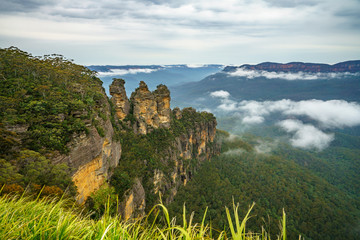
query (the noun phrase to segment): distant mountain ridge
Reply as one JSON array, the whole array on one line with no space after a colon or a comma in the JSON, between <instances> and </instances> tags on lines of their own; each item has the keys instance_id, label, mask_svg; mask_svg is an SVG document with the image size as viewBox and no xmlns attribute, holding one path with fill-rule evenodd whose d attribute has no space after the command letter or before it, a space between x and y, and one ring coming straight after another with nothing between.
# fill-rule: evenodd
<instances>
[{"instance_id":1,"label":"distant mountain ridge","mask_svg":"<svg viewBox=\"0 0 360 240\"><path fill-rule=\"evenodd\" d=\"M248 70L258 70L274 72L312 72L317 73L317 72L321 73L342 72L349 72L351 73L360 72L360 60L354 60L352 61L348 61L342 62L332 65L326 64L312 63L294 62L286 63L286 64L270 62L266 62L255 65L246 64L239 66L228 66L224 68L223 72L231 72L236 71L236 69L240 68Z\"/></svg>"},{"instance_id":2,"label":"distant mountain ridge","mask_svg":"<svg viewBox=\"0 0 360 240\"><path fill-rule=\"evenodd\" d=\"M182 64L172 64L168 65L92 65L86 66L91 70L93 70L99 72L107 72L111 71L115 69L121 69L125 70L134 69L151 69L155 70L171 68L185 69L188 68L203 68L207 67L214 68L219 68L223 66L224 65L214 64L206 64L193 67L192 65Z\"/></svg>"}]
</instances>

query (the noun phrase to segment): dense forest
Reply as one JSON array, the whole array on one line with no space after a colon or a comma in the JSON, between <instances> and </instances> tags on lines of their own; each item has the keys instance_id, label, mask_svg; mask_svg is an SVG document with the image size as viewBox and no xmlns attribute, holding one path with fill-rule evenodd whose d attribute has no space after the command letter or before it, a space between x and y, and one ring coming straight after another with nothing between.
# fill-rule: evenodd
<instances>
[{"instance_id":1,"label":"dense forest","mask_svg":"<svg viewBox=\"0 0 360 240\"><path fill-rule=\"evenodd\" d=\"M65 164L52 164L50 158L55 154L68 152L67 144L75 133L88 133L88 126L98 125L97 117L102 116L101 105L106 100L101 93L102 89L100 80L95 77L95 73L80 65L76 64L60 55L49 55L42 57L35 57L14 47L6 49L0 49L0 76L1 80L0 95L0 183L7 183L7 187L20 189L29 185L50 186L58 192L62 192L68 189L71 194L75 194L75 190L71 180L71 169ZM99 135L103 130L98 127Z\"/></svg>"},{"instance_id":2,"label":"dense forest","mask_svg":"<svg viewBox=\"0 0 360 240\"><path fill-rule=\"evenodd\" d=\"M261 225L269 232L274 233L279 231L278 221L281 217L283 207L288 215L287 228L289 238L294 239L300 235L308 239L359 239L358 223L360 211L358 191L354 196L353 190L356 186L346 191L347 187L337 187L336 182L330 182L325 179L331 179L325 173L324 169L317 169L316 165L320 166L318 157L313 154L294 149L289 146L280 148L274 154L260 154L255 151L250 144L238 137L231 136L219 130L218 137L222 138L222 154L218 157L213 158L210 162L205 162L189 184L180 190L170 208L170 212L180 216L184 202L188 211L195 211L195 220L200 221L204 211L208 207L209 222L217 229L223 230L227 225L224 205L231 206L233 201L239 202L243 217L250 205L255 202L253 213L254 218L249 220L247 227L256 232L261 231ZM356 184L359 176L350 174L350 176L343 175L343 178L355 179L353 183L349 183L346 185ZM306 166L300 163L300 159L306 160L312 166ZM358 157L354 155L352 160L354 164L358 162ZM318 153L318 155L326 155L329 153ZM340 151L334 157L341 155ZM344 179L338 178L339 183ZM322 178L320 172L324 173ZM333 174L328 170L329 175Z\"/></svg>"}]
</instances>

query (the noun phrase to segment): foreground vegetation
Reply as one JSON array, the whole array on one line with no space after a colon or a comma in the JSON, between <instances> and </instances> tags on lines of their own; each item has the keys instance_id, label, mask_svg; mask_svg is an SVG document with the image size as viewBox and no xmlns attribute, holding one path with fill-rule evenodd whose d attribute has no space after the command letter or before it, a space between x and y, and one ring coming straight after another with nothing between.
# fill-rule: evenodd
<instances>
[{"instance_id":1,"label":"foreground vegetation","mask_svg":"<svg viewBox=\"0 0 360 240\"><path fill-rule=\"evenodd\" d=\"M111 216L110 212L105 212L103 216L97 220L90 219L90 214L83 212L68 200L51 198L31 199L28 197L22 197L7 195L3 195L0 199L0 236L4 239L102 239L187 239L215 239L231 239L238 240L245 239L250 240L257 239L270 240L270 237L264 230L260 233L253 233L248 231L245 227L254 204L249 209L242 222L240 222L238 211L238 206L233 205L233 217L228 208L226 208L228 222L231 234L227 235L225 231L217 231L204 223L207 216L205 212L201 223L193 223L193 214L187 217L185 207L183 208L182 223L181 225L177 223L175 218L171 219L167 209L163 204L158 204L152 209L147 217L140 219L123 221L117 216ZM281 230L277 238L271 239L286 239L286 230L285 225L286 221L284 212L281 224Z\"/></svg>"}]
</instances>

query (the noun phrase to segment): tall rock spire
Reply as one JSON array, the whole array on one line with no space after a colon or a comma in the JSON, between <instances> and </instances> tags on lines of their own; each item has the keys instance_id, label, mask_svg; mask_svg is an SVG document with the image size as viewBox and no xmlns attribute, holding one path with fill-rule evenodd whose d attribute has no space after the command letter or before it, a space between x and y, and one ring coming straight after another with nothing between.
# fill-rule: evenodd
<instances>
[{"instance_id":1,"label":"tall rock spire","mask_svg":"<svg viewBox=\"0 0 360 240\"><path fill-rule=\"evenodd\" d=\"M155 129L159 127L159 118L157 110L157 104L154 95L149 90L145 82L141 81L138 88L132 94L130 99L133 106L133 115L137 121L138 133L146 134L151 131L149 127L155 128Z\"/></svg>"},{"instance_id":2,"label":"tall rock spire","mask_svg":"<svg viewBox=\"0 0 360 240\"><path fill-rule=\"evenodd\" d=\"M159 117L159 123L160 127L169 128L170 126L170 111L171 113L170 104L170 92L166 86L161 84L159 85L158 85L156 90L152 93L154 94L157 105L157 110Z\"/></svg>"},{"instance_id":3,"label":"tall rock spire","mask_svg":"<svg viewBox=\"0 0 360 240\"><path fill-rule=\"evenodd\" d=\"M130 107L129 101L126 94L125 87L124 88L125 81L122 79L117 79L115 77L110 87L110 93L112 96L111 100L115 107L116 112L117 116L120 120L123 120L127 115L129 113Z\"/></svg>"}]
</instances>

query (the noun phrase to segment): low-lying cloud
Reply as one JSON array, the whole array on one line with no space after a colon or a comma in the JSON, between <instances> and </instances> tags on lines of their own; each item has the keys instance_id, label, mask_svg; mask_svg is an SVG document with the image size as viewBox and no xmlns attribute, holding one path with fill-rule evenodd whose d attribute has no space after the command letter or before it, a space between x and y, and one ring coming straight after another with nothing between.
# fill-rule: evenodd
<instances>
[{"instance_id":1,"label":"low-lying cloud","mask_svg":"<svg viewBox=\"0 0 360 240\"><path fill-rule=\"evenodd\" d=\"M329 146L329 145L334 138L334 134L330 133L325 133L312 125L308 124L303 124L301 121L297 120L288 119L280 122L277 124L289 133L294 133L290 141L293 146L306 149L312 149L314 148L318 150L322 150Z\"/></svg>"},{"instance_id":2,"label":"low-lying cloud","mask_svg":"<svg viewBox=\"0 0 360 240\"><path fill-rule=\"evenodd\" d=\"M118 76L130 74L147 73L151 73L159 70L159 69L141 68L131 68L129 69L110 69L110 71L106 72L98 72L98 76L102 77L109 76Z\"/></svg>"},{"instance_id":3,"label":"low-lying cloud","mask_svg":"<svg viewBox=\"0 0 360 240\"><path fill-rule=\"evenodd\" d=\"M285 72L272 72L261 70L252 70L241 67L242 68L236 68L238 69L234 72L227 73L231 76L244 77L251 79L260 77L264 77L270 79L282 79L291 81L292 80L310 80L327 79L340 78L348 76L359 76L359 74L357 73L351 73L347 72L341 73L317 73L299 72L295 73Z\"/></svg>"},{"instance_id":4,"label":"low-lying cloud","mask_svg":"<svg viewBox=\"0 0 360 240\"><path fill-rule=\"evenodd\" d=\"M230 97L230 93L226 91L222 90L218 90L220 91L215 91L210 93L210 96L220 98L226 99Z\"/></svg>"},{"instance_id":5,"label":"low-lying cloud","mask_svg":"<svg viewBox=\"0 0 360 240\"><path fill-rule=\"evenodd\" d=\"M342 100L330 100L326 101L313 99L313 100L294 101L287 99L276 101L256 101L250 100L236 101L232 99L230 93L222 90L210 93L213 98L218 98L220 103L214 111L216 113L231 114L238 117L244 127L251 125L261 124L270 119L275 120L277 125L288 133L291 137L290 141L293 146L307 149L311 148L321 150L327 147L334 138L333 134L327 132L337 128L360 126L360 104L353 102L349 102Z\"/></svg>"}]
</instances>

